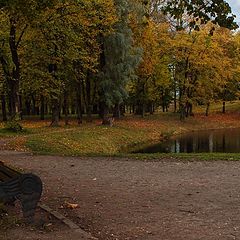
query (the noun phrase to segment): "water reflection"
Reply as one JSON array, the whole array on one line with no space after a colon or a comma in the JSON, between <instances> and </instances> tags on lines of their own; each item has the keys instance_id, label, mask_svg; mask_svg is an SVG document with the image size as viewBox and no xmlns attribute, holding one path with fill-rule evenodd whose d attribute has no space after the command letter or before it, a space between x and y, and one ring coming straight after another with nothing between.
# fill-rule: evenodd
<instances>
[{"instance_id":1,"label":"water reflection","mask_svg":"<svg viewBox=\"0 0 240 240\"><path fill-rule=\"evenodd\" d=\"M167 141L160 144L158 144L145 148L137 152L144 153L155 153L159 152L164 153L199 153L208 152L213 153L211 152L236 153L240 153L240 129L225 129L221 130L202 131L194 132L182 135L172 140Z\"/></svg>"}]
</instances>

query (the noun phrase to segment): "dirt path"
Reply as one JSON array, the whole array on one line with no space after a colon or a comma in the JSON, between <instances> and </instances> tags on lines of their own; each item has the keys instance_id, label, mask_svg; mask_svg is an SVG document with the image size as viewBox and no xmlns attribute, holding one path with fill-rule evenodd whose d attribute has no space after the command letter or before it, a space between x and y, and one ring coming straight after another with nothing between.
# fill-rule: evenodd
<instances>
[{"instance_id":1,"label":"dirt path","mask_svg":"<svg viewBox=\"0 0 240 240\"><path fill-rule=\"evenodd\" d=\"M183 162L167 159L159 161L151 161L147 162L134 160L99 158L99 159L44 156L33 156L23 153L1 152L0 159L9 164L27 169L29 171L37 173L43 180L45 189L42 201L67 216L80 226L101 240L136 240L223 240L240 239L240 162L227 162L223 161L207 162ZM66 203L78 203L80 207L72 210L65 208Z\"/></svg>"}]
</instances>

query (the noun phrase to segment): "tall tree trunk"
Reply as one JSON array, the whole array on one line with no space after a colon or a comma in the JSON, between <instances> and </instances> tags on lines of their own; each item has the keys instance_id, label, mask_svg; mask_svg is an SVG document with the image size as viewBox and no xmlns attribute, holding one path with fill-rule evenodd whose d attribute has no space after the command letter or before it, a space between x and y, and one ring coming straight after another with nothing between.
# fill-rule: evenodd
<instances>
[{"instance_id":1,"label":"tall tree trunk","mask_svg":"<svg viewBox=\"0 0 240 240\"><path fill-rule=\"evenodd\" d=\"M205 115L208 116L209 116L210 102L207 103L206 111Z\"/></svg>"},{"instance_id":2,"label":"tall tree trunk","mask_svg":"<svg viewBox=\"0 0 240 240\"><path fill-rule=\"evenodd\" d=\"M32 115L36 115L36 103L34 95L32 95Z\"/></svg>"},{"instance_id":3,"label":"tall tree trunk","mask_svg":"<svg viewBox=\"0 0 240 240\"><path fill-rule=\"evenodd\" d=\"M92 122L92 110L91 95L91 75L89 71L88 71L86 79L86 105L87 121L88 122Z\"/></svg>"},{"instance_id":4,"label":"tall tree trunk","mask_svg":"<svg viewBox=\"0 0 240 240\"><path fill-rule=\"evenodd\" d=\"M182 88L180 88L179 100L179 104L180 120L183 121L184 121L186 116L185 99L186 98L185 93L185 82Z\"/></svg>"},{"instance_id":5,"label":"tall tree trunk","mask_svg":"<svg viewBox=\"0 0 240 240\"><path fill-rule=\"evenodd\" d=\"M59 114L59 120L63 119L62 118L61 113L62 105L62 101L63 100L59 99L59 112L58 110Z\"/></svg>"},{"instance_id":6,"label":"tall tree trunk","mask_svg":"<svg viewBox=\"0 0 240 240\"><path fill-rule=\"evenodd\" d=\"M194 116L193 109L193 104L191 103L189 103L189 114L190 116Z\"/></svg>"},{"instance_id":7,"label":"tall tree trunk","mask_svg":"<svg viewBox=\"0 0 240 240\"><path fill-rule=\"evenodd\" d=\"M174 88L174 113L178 112L177 111L177 94L176 85Z\"/></svg>"},{"instance_id":8,"label":"tall tree trunk","mask_svg":"<svg viewBox=\"0 0 240 240\"><path fill-rule=\"evenodd\" d=\"M165 112L165 105L166 104L162 103L162 111Z\"/></svg>"},{"instance_id":9,"label":"tall tree trunk","mask_svg":"<svg viewBox=\"0 0 240 240\"><path fill-rule=\"evenodd\" d=\"M12 74L11 78L8 83L10 91L10 100L9 98L11 109L11 119L15 118L18 113L19 115L20 110L19 99L19 91L20 71L20 63L18 53L18 46L20 39L17 42L16 35L16 21L14 18L10 18L10 32L9 43L11 54L12 61L14 65L13 69L12 70Z\"/></svg>"},{"instance_id":10,"label":"tall tree trunk","mask_svg":"<svg viewBox=\"0 0 240 240\"><path fill-rule=\"evenodd\" d=\"M6 106L6 102L5 95L3 94L1 95L2 109L2 119L3 121L7 121L7 117Z\"/></svg>"},{"instance_id":11,"label":"tall tree trunk","mask_svg":"<svg viewBox=\"0 0 240 240\"><path fill-rule=\"evenodd\" d=\"M180 120L183 121L185 120L186 114L185 106L181 101L179 105L180 115Z\"/></svg>"},{"instance_id":12,"label":"tall tree trunk","mask_svg":"<svg viewBox=\"0 0 240 240\"><path fill-rule=\"evenodd\" d=\"M108 115L109 111L109 110L106 104L104 102L102 105L102 125L109 125Z\"/></svg>"},{"instance_id":13,"label":"tall tree trunk","mask_svg":"<svg viewBox=\"0 0 240 240\"><path fill-rule=\"evenodd\" d=\"M9 69L8 63L6 59L5 60L5 56L1 54L0 56L0 60L2 67L4 75L6 81L7 89L8 102L8 106L10 118L13 116L12 104L11 97L11 84L10 86L11 80L11 75Z\"/></svg>"},{"instance_id":14,"label":"tall tree trunk","mask_svg":"<svg viewBox=\"0 0 240 240\"><path fill-rule=\"evenodd\" d=\"M45 115L48 115L49 113L49 104L47 102L45 105L45 109L44 109L45 111Z\"/></svg>"},{"instance_id":15,"label":"tall tree trunk","mask_svg":"<svg viewBox=\"0 0 240 240\"><path fill-rule=\"evenodd\" d=\"M77 116L79 126L81 123L82 125L82 98L81 94L82 90L81 81L78 83L77 90L76 98L77 102L76 100L77 110Z\"/></svg>"},{"instance_id":16,"label":"tall tree trunk","mask_svg":"<svg viewBox=\"0 0 240 240\"><path fill-rule=\"evenodd\" d=\"M57 99L53 99L52 102L52 121L50 126L54 127L58 127L59 125L59 100Z\"/></svg>"},{"instance_id":17,"label":"tall tree trunk","mask_svg":"<svg viewBox=\"0 0 240 240\"><path fill-rule=\"evenodd\" d=\"M28 99L25 100L26 114L27 115L29 116L31 113L31 101L26 97Z\"/></svg>"},{"instance_id":18,"label":"tall tree trunk","mask_svg":"<svg viewBox=\"0 0 240 240\"><path fill-rule=\"evenodd\" d=\"M75 115L76 111L76 106L75 101L71 103L71 114L74 115Z\"/></svg>"},{"instance_id":19,"label":"tall tree trunk","mask_svg":"<svg viewBox=\"0 0 240 240\"><path fill-rule=\"evenodd\" d=\"M64 107L64 111L65 121L65 125L68 125L69 124L68 113L69 109L68 111L68 92L66 91L64 91L64 104L63 102Z\"/></svg>"},{"instance_id":20,"label":"tall tree trunk","mask_svg":"<svg viewBox=\"0 0 240 240\"><path fill-rule=\"evenodd\" d=\"M23 120L23 110L22 97L23 96L19 95L19 111L20 119Z\"/></svg>"},{"instance_id":21,"label":"tall tree trunk","mask_svg":"<svg viewBox=\"0 0 240 240\"><path fill-rule=\"evenodd\" d=\"M142 110L141 108L142 112L141 110L141 115L144 119L145 116L145 113L146 109L145 111L146 106L144 102L142 104Z\"/></svg>"},{"instance_id":22,"label":"tall tree trunk","mask_svg":"<svg viewBox=\"0 0 240 240\"><path fill-rule=\"evenodd\" d=\"M43 120L45 119L45 104L44 97L42 94L40 97L40 105L41 103L40 110L40 119Z\"/></svg>"},{"instance_id":23,"label":"tall tree trunk","mask_svg":"<svg viewBox=\"0 0 240 240\"><path fill-rule=\"evenodd\" d=\"M121 118L120 104L115 104L113 111L113 117L119 119Z\"/></svg>"},{"instance_id":24,"label":"tall tree trunk","mask_svg":"<svg viewBox=\"0 0 240 240\"><path fill-rule=\"evenodd\" d=\"M153 101L151 101L150 106L150 114L153 115L154 113L154 105Z\"/></svg>"},{"instance_id":25,"label":"tall tree trunk","mask_svg":"<svg viewBox=\"0 0 240 240\"><path fill-rule=\"evenodd\" d=\"M102 119L102 124L104 125L108 124L108 108L105 101L103 100L99 102L99 114ZM104 72L104 68L106 64L105 49L104 42L104 38L103 34L100 35L100 39L101 45L100 43L101 48L100 59L100 71ZM102 88L99 92L99 94L100 98L104 99L104 91Z\"/></svg>"},{"instance_id":26,"label":"tall tree trunk","mask_svg":"<svg viewBox=\"0 0 240 240\"><path fill-rule=\"evenodd\" d=\"M227 102L223 101L222 112L224 115L226 112L226 103Z\"/></svg>"}]
</instances>

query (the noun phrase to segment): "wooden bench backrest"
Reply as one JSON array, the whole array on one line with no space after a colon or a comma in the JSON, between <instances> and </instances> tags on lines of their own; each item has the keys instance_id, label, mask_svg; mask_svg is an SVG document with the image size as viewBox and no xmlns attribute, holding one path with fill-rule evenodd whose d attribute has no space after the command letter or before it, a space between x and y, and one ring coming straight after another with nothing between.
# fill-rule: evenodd
<instances>
[{"instance_id":1,"label":"wooden bench backrest","mask_svg":"<svg viewBox=\"0 0 240 240\"><path fill-rule=\"evenodd\" d=\"M16 177L17 177L21 174L15 170L10 168L10 167L5 166L1 161L0 163L0 182L4 182Z\"/></svg>"}]
</instances>

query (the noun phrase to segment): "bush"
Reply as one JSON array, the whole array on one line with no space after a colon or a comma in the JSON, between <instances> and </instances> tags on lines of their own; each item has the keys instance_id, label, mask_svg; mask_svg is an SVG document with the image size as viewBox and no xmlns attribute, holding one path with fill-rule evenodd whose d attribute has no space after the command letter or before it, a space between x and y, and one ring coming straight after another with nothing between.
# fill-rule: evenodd
<instances>
[{"instance_id":1,"label":"bush","mask_svg":"<svg viewBox=\"0 0 240 240\"><path fill-rule=\"evenodd\" d=\"M4 128L9 131L16 132L20 132L24 129L23 128L20 123L16 120L10 120L5 123L5 127Z\"/></svg>"}]
</instances>

